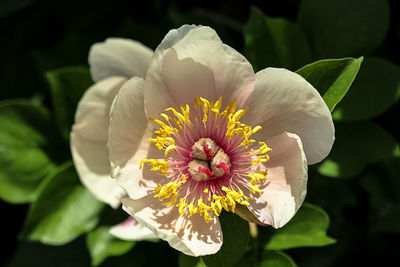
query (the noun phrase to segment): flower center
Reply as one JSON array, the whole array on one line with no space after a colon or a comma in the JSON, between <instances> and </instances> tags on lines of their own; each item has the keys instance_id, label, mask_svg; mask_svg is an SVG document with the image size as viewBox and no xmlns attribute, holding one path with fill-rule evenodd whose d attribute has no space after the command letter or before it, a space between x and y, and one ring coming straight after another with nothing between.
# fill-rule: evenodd
<instances>
[{"instance_id":1,"label":"flower center","mask_svg":"<svg viewBox=\"0 0 400 267\"><path fill-rule=\"evenodd\" d=\"M228 103L222 111L222 96L214 103L202 97L198 97L193 104L193 110L188 104L180 106L180 112L173 108L167 108L164 113L159 114L162 119L150 119L161 127L154 132L155 136L149 140L160 150L164 150L164 159L143 159L140 164L141 168L144 162L150 166L150 170L155 171L165 177L165 182L158 185L153 191L154 197L164 201L163 205L174 205L182 215L188 214L190 215L199 214L207 223L224 210L234 212L237 205L250 205L249 201L261 194L259 186L266 180L267 170L263 164L269 160L268 154L271 150L265 142L257 142L250 136L261 130L261 126L252 127L240 122L240 118L246 113L247 109L236 110L235 101Z\"/></svg>"},{"instance_id":2,"label":"flower center","mask_svg":"<svg viewBox=\"0 0 400 267\"><path fill-rule=\"evenodd\" d=\"M210 179L215 179L224 175L230 173L230 168L231 166L229 156L220 148L217 145L214 141L209 138L200 138L192 147L192 159L188 165L188 171L190 175L194 180L199 181L204 181Z\"/></svg>"}]
</instances>

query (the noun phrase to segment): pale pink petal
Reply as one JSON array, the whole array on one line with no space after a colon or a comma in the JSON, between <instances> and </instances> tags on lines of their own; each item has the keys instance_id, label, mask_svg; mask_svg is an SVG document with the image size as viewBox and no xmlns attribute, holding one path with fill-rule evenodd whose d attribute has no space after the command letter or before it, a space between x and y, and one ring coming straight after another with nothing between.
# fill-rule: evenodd
<instances>
[{"instance_id":1,"label":"pale pink petal","mask_svg":"<svg viewBox=\"0 0 400 267\"><path fill-rule=\"evenodd\" d=\"M273 68L268 68L261 71L256 74L256 84L248 103L249 109L247 113L241 120L252 125L260 124L264 129L257 134L256 138L264 140L286 131L295 133L301 138L306 156L309 164L314 164L325 158L329 153L334 141L334 127L331 114L320 94L307 81L297 74L285 69Z\"/></svg>"},{"instance_id":2,"label":"pale pink petal","mask_svg":"<svg viewBox=\"0 0 400 267\"><path fill-rule=\"evenodd\" d=\"M216 32L212 28L208 27L199 26L193 25L188 25L186 24L177 29L173 29L169 31L159 45L156 50L158 52L157 56L163 55L165 51L184 39L189 42L196 42L200 40L210 40L221 41Z\"/></svg>"},{"instance_id":3,"label":"pale pink petal","mask_svg":"<svg viewBox=\"0 0 400 267\"><path fill-rule=\"evenodd\" d=\"M114 102L110 121L108 147L110 155L109 155L112 170L111 174L128 193L130 197L136 199L148 194L148 188L144 183L143 179L141 179L142 171L139 167L140 161L148 157L147 153L150 145L149 139L152 135L153 128L148 122L144 113L143 100L143 79L135 77L124 84ZM155 186L153 182L148 186Z\"/></svg>"},{"instance_id":4,"label":"pale pink petal","mask_svg":"<svg viewBox=\"0 0 400 267\"><path fill-rule=\"evenodd\" d=\"M167 92L172 98L175 104L171 107L179 107L179 104L192 104L197 96L201 96L211 101L215 101L218 100L219 96L216 91L214 77L212 70L201 63L197 63L191 58L186 58L179 60L177 56L176 51L172 48L165 54L163 62L163 78Z\"/></svg>"},{"instance_id":5,"label":"pale pink petal","mask_svg":"<svg viewBox=\"0 0 400 267\"><path fill-rule=\"evenodd\" d=\"M214 30L208 27L198 27L194 25L183 25L181 28L170 30L157 48L155 52L146 77L145 88L145 98L146 114L150 117L157 117L161 111L167 107L176 107L176 104L167 90L166 86L163 79L163 72L162 65L163 59L168 50L177 43L183 40L194 43L200 40L220 40L218 36ZM153 96L157 95L157 97ZM194 33L196 34L189 34Z\"/></svg>"},{"instance_id":6,"label":"pale pink petal","mask_svg":"<svg viewBox=\"0 0 400 267\"><path fill-rule=\"evenodd\" d=\"M145 88L145 102L146 114L150 117L156 117L167 107L178 107L182 104L191 104L200 95L211 101L215 101L222 95L226 104L236 98L239 108L246 100L254 87L255 76L252 68L248 61L239 53L230 47L222 43L215 31L208 27L200 26L195 27L186 25L176 31L167 38L168 42L163 43L156 50L146 78Z\"/></svg>"},{"instance_id":7,"label":"pale pink petal","mask_svg":"<svg viewBox=\"0 0 400 267\"><path fill-rule=\"evenodd\" d=\"M89 53L89 61L91 74L94 81L99 81L105 78L113 76L122 76L128 78L134 76L138 76L144 78L150 63L153 52L151 49L136 41L119 38L109 38L104 42L93 44Z\"/></svg>"},{"instance_id":8,"label":"pale pink petal","mask_svg":"<svg viewBox=\"0 0 400 267\"><path fill-rule=\"evenodd\" d=\"M271 148L270 159L265 165L268 171L267 179L264 185L259 187L262 192L261 196L256 198L250 202L249 210L255 215L261 223L270 225L275 228L279 228L286 224L295 214L303 202L306 195L307 177L307 163L300 138L294 134L285 132L266 141Z\"/></svg>"},{"instance_id":9,"label":"pale pink petal","mask_svg":"<svg viewBox=\"0 0 400 267\"><path fill-rule=\"evenodd\" d=\"M148 196L138 200L134 200L127 198L122 199L123 209L133 216L137 221L150 229L160 238L168 242L174 248L190 256L198 256L212 254L216 253L221 247L223 239L219 221L216 217L207 224L202 217L196 214L190 217L187 215L183 216L179 214L178 209L174 206L164 206L158 199L154 199L153 196Z\"/></svg>"},{"instance_id":10,"label":"pale pink petal","mask_svg":"<svg viewBox=\"0 0 400 267\"><path fill-rule=\"evenodd\" d=\"M177 54L179 60L190 58L194 60L194 62L204 65L211 70L214 76L215 88L217 96L223 96L225 101L229 102L235 99L237 100L237 106L240 107L246 102L253 89L255 81L255 75L252 67L245 57L235 50L219 41L201 40L194 42L179 42L173 47ZM211 99L212 101L216 101L218 99Z\"/></svg>"},{"instance_id":11,"label":"pale pink petal","mask_svg":"<svg viewBox=\"0 0 400 267\"><path fill-rule=\"evenodd\" d=\"M78 105L75 118L75 123L72 128L70 145L74 162L80 178L82 182L98 199L107 203L115 208L119 205L121 197L125 195L125 191L110 177L110 167L106 145L108 137L109 113L112 101L126 79L121 77L111 77L100 82L88 89Z\"/></svg>"},{"instance_id":12,"label":"pale pink petal","mask_svg":"<svg viewBox=\"0 0 400 267\"><path fill-rule=\"evenodd\" d=\"M120 239L130 241L134 241L149 240L156 239L157 237L152 231L136 221L133 217L129 217L127 220L115 226L111 227L110 232L112 235Z\"/></svg>"}]
</instances>

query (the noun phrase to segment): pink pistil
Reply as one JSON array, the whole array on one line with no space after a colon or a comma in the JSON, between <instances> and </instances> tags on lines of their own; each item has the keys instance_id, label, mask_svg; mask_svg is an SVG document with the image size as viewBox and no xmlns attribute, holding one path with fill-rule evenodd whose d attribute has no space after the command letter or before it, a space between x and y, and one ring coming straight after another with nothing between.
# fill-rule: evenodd
<instances>
[{"instance_id":1,"label":"pink pistil","mask_svg":"<svg viewBox=\"0 0 400 267\"><path fill-rule=\"evenodd\" d=\"M228 174L230 173L230 169L229 168L226 164L225 162L221 162L221 163L215 165L216 168L223 168L225 173Z\"/></svg>"},{"instance_id":2,"label":"pink pistil","mask_svg":"<svg viewBox=\"0 0 400 267\"><path fill-rule=\"evenodd\" d=\"M209 148L207 144L203 146L203 150L206 155L207 160L208 159L212 159L215 154L215 152L214 154L210 148Z\"/></svg>"},{"instance_id":3,"label":"pink pistil","mask_svg":"<svg viewBox=\"0 0 400 267\"><path fill-rule=\"evenodd\" d=\"M214 174L214 172L213 172L207 168L204 168L200 166L198 170L199 172L207 174L207 176L213 176Z\"/></svg>"},{"instance_id":4,"label":"pink pistil","mask_svg":"<svg viewBox=\"0 0 400 267\"><path fill-rule=\"evenodd\" d=\"M137 222L133 217L129 217L129 218L125 220L125 221L120 224L120 226L126 227L130 227L136 225L137 223Z\"/></svg>"}]
</instances>

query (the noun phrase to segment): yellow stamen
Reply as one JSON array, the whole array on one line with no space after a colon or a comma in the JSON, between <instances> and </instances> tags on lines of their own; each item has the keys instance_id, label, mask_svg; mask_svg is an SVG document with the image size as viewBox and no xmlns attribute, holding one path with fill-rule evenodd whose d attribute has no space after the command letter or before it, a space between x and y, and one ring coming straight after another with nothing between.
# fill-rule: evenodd
<instances>
[{"instance_id":1,"label":"yellow stamen","mask_svg":"<svg viewBox=\"0 0 400 267\"><path fill-rule=\"evenodd\" d=\"M140 161L139 167L141 168L143 167L143 163L147 163L151 166L151 170L154 171L160 171L160 175L165 175L166 173L169 169L169 163L166 161L162 159L144 159Z\"/></svg>"},{"instance_id":2,"label":"yellow stamen","mask_svg":"<svg viewBox=\"0 0 400 267\"><path fill-rule=\"evenodd\" d=\"M168 115L164 113L161 113L160 116L163 117L166 121L170 121L169 120L171 117Z\"/></svg>"},{"instance_id":3,"label":"yellow stamen","mask_svg":"<svg viewBox=\"0 0 400 267\"><path fill-rule=\"evenodd\" d=\"M186 119L184 115L183 115L179 112L174 109L175 108L169 107L171 108L167 108L166 111L172 111L172 112L179 120L177 121L182 122L186 122Z\"/></svg>"},{"instance_id":4,"label":"yellow stamen","mask_svg":"<svg viewBox=\"0 0 400 267\"><path fill-rule=\"evenodd\" d=\"M165 149L165 153L164 153L166 157L169 152L170 151L177 148L175 145L170 145Z\"/></svg>"},{"instance_id":5,"label":"yellow stamen","mask_svg":"<svg viewBox=\"0 0 400 267\"><path fill-rule=\"evenodd\" d=\"M186 104L185 107L181 106L181 110L185 119L185 122L190 123L191 123L190 118L190 109L189 105Z\"/></svg>"}]
</instances>

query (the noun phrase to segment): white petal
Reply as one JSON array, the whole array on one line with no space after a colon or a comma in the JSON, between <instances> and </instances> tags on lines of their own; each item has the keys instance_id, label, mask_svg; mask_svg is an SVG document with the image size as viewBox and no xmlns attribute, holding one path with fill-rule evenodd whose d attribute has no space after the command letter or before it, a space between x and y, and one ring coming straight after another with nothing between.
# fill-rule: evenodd
<instances>
[{"instance_id":1,"label":"white petal","mask_svg":"<svg viewBox=\"0 0 400 267\"><path fill-rule=\"evenodd\" d=\"M271 225L276 228L284 226L295 214L303 202L306 195L307 179L307 163L300 138L294 134L286 132L267 140L267 144L274 150L270 154L270 160L265 165L268 171L267 175L267 179L264 185L260 186L261 195L250 202L249 209L261 223Z\"/></svg>"},{"instance_id":2,"label":"white petal","mask_svg":"<svg viewBox=\"0 0 400 267\"><path fill-rule=\"evenodd\" d=\"M190 256L198 256L216 253L220 248L222 244L222 233L219 221L216 217L207 224L202 217L197 214L190 217L180 215L176 206L166 206L162 205L160 200L156 199L152 196L148 196L138 200L134 200L127 198L122 199L123 209L133 216L137 221L150 229L160 238L167 241L172 247Z\"/></svg>"},{"instance_id":3,"label":"white petal","mask_svg":"<svg viewBox=\"0 0 400 267\"><path fill-rule=\"evenodd\" d=\"M79 134L71 133L71 149L76 169L82 182L95 196L99 200L107 203L116 209L119 206L121 198L126 195L125 191L121 188L117 182L110 177L110 169L107 150L105 143L91 142L84 138L82 138Z\"/></svg>"},{"instance_id":4,"label":"white petal","mask_svg":"<svg viewBox=\"0 0 400 267\"><path fill-rule=\"evenodd\" d=\"M263 226L268 226L268 224L265 224L259 221L257 217L255 217L253 213L250 211L248 207L240 204L236 204L235 212L234 213L238 215L242 218L252 223L254 223ZM244 189L243 187L242 190Z\"/></svg>"},{"instance_id":5,"label":"white petal","mask_svg":"<svg viewBox=\"0 0 400 267\"><path fill-rule=\"evenodd\" d=\"M215 101L219 98L215 86L214 76L210 68L209 68L204 65L197 63L191 58L186 58L179 61L175 49L169 49L167 53L165 54L163 62L163 81L168 94L172 99L174 103L166 104L175 107L179 107L179 104L192 104L196 97L200 95L211 101ZM150 89L155 92L157 88Z\"/></svg>"},{"instance_id":6,"label":"white petal","mask_svg":"<svg viewBox=\"0 0 400 267\"><path fill-rule=\"evenodd\" d=\"M214 78L216 94L218 97L223 96L225 101L229 102L236 98L237 102L237 106L240 107L246 102L253 89L255 81L255 75L252 67L245 57L235 50L219 41L201 40L194 42L185 42L186 40L178 43L173 47L177 54L179 60L190 58L194 60L194 62L204 65L212 71ZM212 101L216 101L218 99L211 99Z\"/></svg>"},{"instance_id":7,"label":"white petal","mask_svg":"<svg viewBox=\"0 0 400 267\"><path fill-rule=\"evenodd\" d=\"M163 54L168 49L172 47L177 43L183 39L185 39L191 42L195 42L199 40L210 40L221 41L216 32L212 28L193 25L184 25L179 28L170 30L166 35L156 50ZM190 34L188 33L197 33L195 34Z\"/></svg>"},{"instance_id":8,"label":"white petal","mask_svg":"<svg viewBox=\"0 0 400 267\"><path fill-rule=\"evenodd\" d=\"M110 233L116 237L120 239L130 241L134 241L149 240L156 239L157 237L152 231L136 221L133 217L129 217L127 220L115 226L114 226L110 229Z\"/></svg>"},{"instance_id":9,"label":"white petal","mask_svg":"<svg viewBox=\"0 0 400 267\"><path fill-rule=\"evenodd\" d=\"M156 117L167 107L178 107L182 104L191 104L198 95L206 97L211 101L216 101L220 96L224 97L225 104L237 98L239 108L245 102L254 86L255 76L252 67L241 54L221 42L215 31L208 27L183 26L165 38L167 42L161 44L156 50L146 77L145 90L145 102L146 112L149 117ZM155 99L154 95L160 96Z\"/></svg>"},{"instance_id":10,"label":"white petal","mask_svg":"<svg viewBox=\"0 0 400 267\"><path fill-rule=\"evenodd\" d=\"M89 61L91 74L94 81L99 81L105 78L113 76L123 76L127 78L134 76L138 76L144 78L150 63L153 52L151 49L136 41L119 38L109 38L105 42L93 44L89 53Z\"/></svg>"},{"instance_id":11,"label":"white petal","mask_svg":"<svg viewBox=\"0 0 400 267\"><path fill-rule=\"evenodd\" d=\"M127 80L122 77L111 77L95 84L87 90L78 105L75 117L75 123L73 126L73 131L78 133L83 137L91 141L97 141L106 142L108 138L109 112L113 101L118 92L121 87Z\"/></svg>"},{"instance_id":12,"label":"white petal","mask_svg":"<svg viewBox=\"0 0 400 267\"><path fill-rule=\"evenodd\" d=\"M126 194L124 190L110 177L110 166L106 144L108 137L109 115L110 107L114 97L126 79L121 77L112 77L102 81L89 88L79 103L75 118L75 123L72 129L70 142L73 159L80 178L82 182L98 199L107 203L116 208L120 202L120 198Z\"/></svg>"},{"instance_id":13,"label":"white petal","mask_svg":"<svg viewBox=\"0 0 400 267\"><path fill-rule=\"evenodd\" d=\"M286 131L295 133L301 138L307 158L309 164L314 164L325 158L329 153L334 141L334 127L331 114L324 101L317 91L305 80L297 74L285 69L272 68L268 68L261 71L256 74L256 84L248 103L249 109L248 113L243 117L243 121L252 125L260 124L264 129L258 133L258 139L266 139Z\"/></svg>"},{"instance_id":14,"label":"white petal","mask_svg":"<svg viewBox=\"0 0 400 267\"><path fill-rule=\"evenodd\" d=\"M143 79L135 77L123 85L114 103L110 121L109 136L109 140L108 144L112 171L112 177L117 179L118 183L127 191L130 197L136 199L148 194L148 188L143 186L143 182L141 182L142 171L139 167L140 161L146 158L150 144L149 139L152 135L153 128L148 122L144 112L143 95Z\"/></svg>"}]
</instances>

